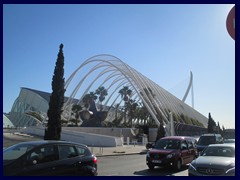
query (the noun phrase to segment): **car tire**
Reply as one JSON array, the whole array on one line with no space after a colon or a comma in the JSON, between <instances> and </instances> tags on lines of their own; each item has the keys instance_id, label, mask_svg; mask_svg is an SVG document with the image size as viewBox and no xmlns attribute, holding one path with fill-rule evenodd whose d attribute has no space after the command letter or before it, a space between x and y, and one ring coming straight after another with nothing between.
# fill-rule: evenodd
<instances>
[{"instance_id":1,"label":"car tire","mask_svg":"<svg viewBox=\"0 0 240 180\"><path fill-rule=\"evenodd\" d=\"M148 164L148 168L151 170L155 169L154 168L154 165L150 164Z\"/></svg>"},{"instance_id":2,"label":"car tire","mask_svg":"<svg viewBox=\"0 0 240 180\"><path fill-rule=\"evenodd\" d=\"M182 167L182 163L180 159L179 159L175 162L174 167L175 169L179 171L179 169L180 171Z\"/></svg>"}]
</instances>

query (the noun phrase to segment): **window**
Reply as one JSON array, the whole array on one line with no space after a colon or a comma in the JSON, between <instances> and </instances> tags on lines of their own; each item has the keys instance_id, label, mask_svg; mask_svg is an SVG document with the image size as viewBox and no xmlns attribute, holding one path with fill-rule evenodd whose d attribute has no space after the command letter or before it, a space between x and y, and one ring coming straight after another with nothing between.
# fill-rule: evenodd
<instances>
[{"instance_id":1,"label":"window","mask_svg":"<svg viewBox=\"0 0 240 180\"><path fill-rule=\"evenodd\" d=\"M77 148L78 153L80 156L83 155L90 155L91 154L89 150L83 147L79 146L75 147Z\"/></svg>"},{"instance_id":2,"label":"window","mask_svg":"<svg viewBox=\"0 0 240 180\"><path fill-rule=\"evenodd\" d=\"M199 145L204 145L215 144L216 140L216 137L214 136L201 136L198 142Z\"/></svg>"},{"instance_id":3,"label":"window","mask_svg":"<svg viewBox=\"0 0 240 180\"><path fill-rule=\"evenodd\" d=\"M55 152L54 151L54 146L52 145L48 145L43 147L38 148L29 154L27 158L29 159L27 160L35 160L36 165L37 164L42 163L44 163L57 160L57 157Z\"/></svg>"},{"instance_id":4,"label":"window","mask_svg":"<svg viewBox=\"0 0 240 180\"><path fill-rule=\"evenodd\" d=\"M186 141L183 141L181 144L181 150L185 150L189 148L188 147Z\"/></svg>"},{"instance_id":5,"label":"window","mask_svg":"<svg viewBox=\"0 0 240 180\"><path fill-rule=\"evenodd\" d=\"M192 142L188 142L189 149L192 149L193 147L193 143Z\"/></svg>"},{"instance_id":6,"label":"window","mask_svg":"<svg viewBox=\"0 0 240 180\"><path fill-rule=\"evenodd\" d=\"M11 147L6 149L4 152L3 156L3 160L8 160L8 161L17 159L24 154L29 151L34 147L30 145L15 145Z\"/></svg>"},{"instance_id":7,"label":"window","mask_svg":"<svg viewBox=\"0 0 240 180\"><path fill-rule=\"evenodd\" d=\"M76 157L77 155L77 153L75 149L74 145L59 145L59 159L62 160L60 159L65 159L73 157Z\"/></svg>"}]
</instances>

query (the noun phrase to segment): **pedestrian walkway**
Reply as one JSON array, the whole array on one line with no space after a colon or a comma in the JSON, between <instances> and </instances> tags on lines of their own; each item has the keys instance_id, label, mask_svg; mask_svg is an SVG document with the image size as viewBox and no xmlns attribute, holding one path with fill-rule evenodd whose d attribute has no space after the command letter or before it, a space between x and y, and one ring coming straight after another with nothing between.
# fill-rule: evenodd
<instances>
[{"instance_id":1,"label":"pedestrian walkway","mask_svg":"<svg viewBox=\"0 0 240 180\"><path fill-rule=\"evenodd\" d=\"M122 155L139 154L145 154L147 151L144 145L122 145L124 146L110 147L89 147L89 148L92 152L94 154L98 157L103 156L113 156Z\"/></svg>"},{"instance_id":2,"label":"pedestrian walkway","mask_svg":"<svg viewBox=\"0 0 240 180\"><path fill-rule=\"evenodd\" d=\"M137 145L126 145L114 147L89 147L89 148L93 154L94 154L98 157L103 156L114 156L121 155L138 154L142 154L146 153L146 149L144 145L140 145L136 144ZM16 132L13 133L9 132L4 132L3 135L3 148L5 148L14 144L25 141L30 141L41 140L44 138L25 134L24 134Z\"/></svg>"}]
</instances>

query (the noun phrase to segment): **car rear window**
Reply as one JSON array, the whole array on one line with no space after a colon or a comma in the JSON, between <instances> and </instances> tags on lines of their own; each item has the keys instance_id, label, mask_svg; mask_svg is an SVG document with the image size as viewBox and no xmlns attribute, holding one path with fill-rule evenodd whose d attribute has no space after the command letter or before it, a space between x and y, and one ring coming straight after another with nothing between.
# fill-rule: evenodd
<instances>
[{"instance_id":1,"label":"car rear window","mask_svg":"<svg viewBox=\"0 0 240 180\"><path fill-rule=\"evenodd\" d=\"M214 136L202 136L199 138L198 145L204 145L215 144L216 142L216 137Z\"/></svg>"}]
</instances>

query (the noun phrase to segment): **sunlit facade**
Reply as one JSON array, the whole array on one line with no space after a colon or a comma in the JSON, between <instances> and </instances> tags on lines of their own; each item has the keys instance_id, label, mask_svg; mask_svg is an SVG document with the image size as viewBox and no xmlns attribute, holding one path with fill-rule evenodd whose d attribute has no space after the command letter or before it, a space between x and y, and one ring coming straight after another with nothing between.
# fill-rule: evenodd
<instances>
[{"instance_id":1,"label":"sunlit facade","mask_svg":"<svg viewBox=\"0 0 240 180\"><path fill-rule=\"evenodd\" d=\"M8 117L3 114L3 128L14 128L14 126L12 122L8 119Z\"/></svg>"},{"instance_id":2,"label":"sunlit facade","mask_svg":"<svg viewBox=\"0 0 240 180\"><path fill-rule=\"evenodd\" d=\"M27 88L21 88L19 95L15 101L12 107L9 117L15 126L18 127L35 126L41 124L41 121L28 115L27 112L36 112L40 114L42 114L46 113L48 109L48 105L50 94L48 93L43 92Z\"/></svg>"}]
</instances>

